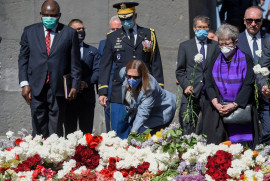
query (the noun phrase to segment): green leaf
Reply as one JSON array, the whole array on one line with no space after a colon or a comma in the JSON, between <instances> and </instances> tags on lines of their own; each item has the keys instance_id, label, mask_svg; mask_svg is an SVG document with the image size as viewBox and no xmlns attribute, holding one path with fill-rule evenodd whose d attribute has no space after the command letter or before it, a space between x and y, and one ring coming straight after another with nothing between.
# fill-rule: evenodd
<instances>
[{"instance_id":1,"label":"green leaf","mask_svg":"<svg viewBox=\"0 0 270 181\"><path fill-rule=\"evenodd\" d=\"M151 134L149 133L153 130L151 129L147 129L142 133L146 135Z\"/></svg>"}]
</instances>

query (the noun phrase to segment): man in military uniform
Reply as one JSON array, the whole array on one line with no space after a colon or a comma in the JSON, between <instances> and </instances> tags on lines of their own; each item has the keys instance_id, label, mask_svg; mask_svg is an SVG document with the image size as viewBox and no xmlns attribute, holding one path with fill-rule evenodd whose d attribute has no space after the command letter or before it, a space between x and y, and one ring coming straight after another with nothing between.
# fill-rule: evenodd
<instances>
[{"instance_id":1,"label":"man in military uniform","mask_svg":"<svg viewBox=\"0 0 270 181\"><path fill-rule=\"evenodd\" d=\"M117 132L117 136L121 138L127 138L130 131L128 124L124 119L126 114L125 106L121 103L122 95L121 89L122 85L122 80L119 75L119 72L121 68L126 66L129 61L133 59L139 59L144 61L148 68L150 73L154 76L161 86L164 86L164 80L161 59L159 49L154 30L141 27L136 24L137 13L135 11L135 7L139 4L135 2L124 2L122 3L118 3L113 5L114 8L118 9L118 15L121 21L122 27L116 31L108 34L100 65L99 86L99 103L105 107L107 99L109 79L112 65L115 61L115 69L112 81L112 90L110 102L111 102L111 126L113 130Z\"/></svg>"}]
</instances>

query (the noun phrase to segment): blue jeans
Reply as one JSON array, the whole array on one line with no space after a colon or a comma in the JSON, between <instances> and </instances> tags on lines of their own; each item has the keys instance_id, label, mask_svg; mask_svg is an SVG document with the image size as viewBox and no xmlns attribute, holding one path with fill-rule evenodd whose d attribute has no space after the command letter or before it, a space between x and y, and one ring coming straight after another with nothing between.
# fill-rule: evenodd
<instances>
[{"instance_id":1,"label":"blue jeans","mask_svg":"<svg viewBox=\"0 0 270 181\"><path fill-rule=\"evenodd\" d=\"M126 116L127 112L124 105L116 103L111 103L110 105L111 115L110 113L111 119L111 124L112 130L116 131L118 138L119 136L122 140L123 139L127 138L129 134L131 129L129 124L127 120L124 120L125 116Z\"/></svg>"}]
</instances>

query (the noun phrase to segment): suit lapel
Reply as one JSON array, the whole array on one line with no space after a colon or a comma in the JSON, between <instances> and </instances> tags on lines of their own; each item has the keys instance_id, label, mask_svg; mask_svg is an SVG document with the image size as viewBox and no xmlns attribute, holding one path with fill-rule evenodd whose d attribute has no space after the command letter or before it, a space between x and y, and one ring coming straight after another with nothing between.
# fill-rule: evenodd
<instances>
[{"instance_id":1,"label":"suit lapel","mask_svg":"<svg viewBox=\"0 0 270 181\"><path fill-rule=\"evenodd\" d=\"M246 53L252 57L253 58L252 54L251 49L249 46L249 44L247 38L245 30L244 33L245 36L243 36L243 42L244 50L242 51L246 50Z\"/></svg>"},{"instance_id":2,"label":"suit lapel","mask_svg":"<svg viewBox=\"0 0 270 181\"><path fill-rule=\"evenodd\" d=\"M86 60L86 56L88 55L88 49L85 44L84 42L83 44L83 60Z\"/></svg>"},{"instance_id":3,"label":"suit lapel","mask_svg":"<svg viewBox=\"0 0 270 181\"><path fill-rule=\"evenodd\" d=\"M145 34L142 30L142 29L138 27L137 37L136 41L135 48L140 44L141 44L141 43L143 40L145 36Z\"/></svg>"},{"instance_id":4,"label":"suit lapel","mask_svg":"<svg viewBox=\"0 0 270 181\"><path fill-rule=\"evenodd\" d=\"M37 32L38 41L41 42L38 44L40 44L42 52L45 52L43 53L47 54L46 45L45 39L45 35L44 28L42 23L41 22Z\"/></svg>"},{"instance_id":5,"label":"suit lapel","mask_svg":"<svg viewBox=\"0 0 270 181\"><path fill-rule=\"evenodd\" d=\"M207 53L204 66L203 68L204 70L207 66L207 65L211 59L212 57L213 48L212 45L212 40L211 40L207 38Z\"/></svg>"},{"instance_id":6,"label":"suit lapel","mask_svg":"<svg viewBox=\"0 0 270 181\"><path fill-rule=\"evenodd\" d=\"M50 56L52 54L55 49L55 48L57 45L62 35L64 30L63 29L63 25L59 23L58 24L58 25L56 29L55 35L53 41L50 52Z\"/></svg>"}]
</instances>

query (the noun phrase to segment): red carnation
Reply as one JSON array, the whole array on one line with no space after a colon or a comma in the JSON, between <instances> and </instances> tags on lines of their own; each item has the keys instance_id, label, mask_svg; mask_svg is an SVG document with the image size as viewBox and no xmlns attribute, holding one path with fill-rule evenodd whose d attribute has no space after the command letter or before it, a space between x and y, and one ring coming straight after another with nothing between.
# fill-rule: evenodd
<instances>
[{"instance_id":1,"label":"red carnation","mask_svg":"<svg viewBox=\"0 0 270 181\"><path fill-rule=\"evenodd\" d=\"M19 138L15 140L15 142L19 147L21 142L26 142L20 138Z\"/></svg>"},{"instance_id":2,"label":"red carnation","mask_svg":"<svg viewBox=\"0 0 270 181\"><path fill-rule=\"evenodd\" d=\"M125 177L126 177L130 174L125 170L121 171L121 172L124 178Z\"/></svg>"}]
</instances>

